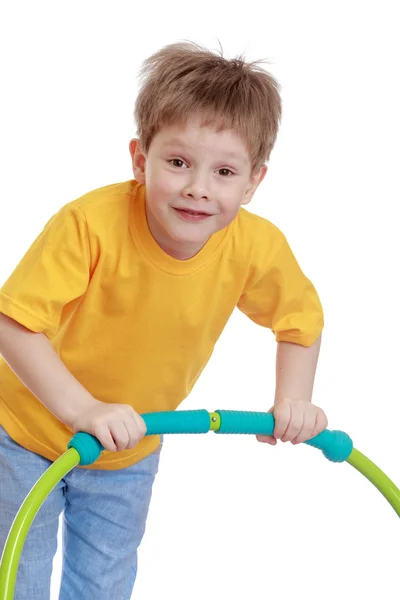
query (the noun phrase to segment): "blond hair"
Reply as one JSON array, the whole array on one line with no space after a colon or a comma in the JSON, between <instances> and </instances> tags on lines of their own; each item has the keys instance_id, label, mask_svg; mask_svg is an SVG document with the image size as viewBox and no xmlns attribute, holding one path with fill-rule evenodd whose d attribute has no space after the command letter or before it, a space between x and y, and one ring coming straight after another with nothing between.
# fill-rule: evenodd
<instances>
[{"instance_id":1,"label":"blond hair","mask_svg":"<svg viewBox=\"0 0 400 600\"><path fill-rule=\"evenodd\" d=\"M257 172L265 161L268 161L275 143L282 114L282 106L280 94L280 86L273 76L257 65L263 60L246 63L242 55L230 60L192 42L182 42L167 45L145 60L140 71L141 87L136 101L134 114L142 149L146 154L153 138L163 125L184 124L192 116L198 113L203 117L202 124L215 127L217 131L232 129L242 138L248 150L251 161L252 173Z\"/></svg>"}]
</instances>

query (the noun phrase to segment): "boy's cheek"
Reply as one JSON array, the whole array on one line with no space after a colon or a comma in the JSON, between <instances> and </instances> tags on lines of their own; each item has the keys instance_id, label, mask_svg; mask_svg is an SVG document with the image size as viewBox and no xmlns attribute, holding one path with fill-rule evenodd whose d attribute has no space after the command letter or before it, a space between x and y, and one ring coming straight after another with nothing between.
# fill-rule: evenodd
<instances>
[{"instance_id":1,"label":"boy's cheek","mask_svg":"<svg viewBox=\"0 0 400 600\"><path fill-rule=\"evenodd\" d=\"M153 198L159 203L164 203L168 201L175 200L179 197L181 190L177 185L173 177L169 177L166 173L158 176L155 180L148 176L146 187L147 193L152 195Z\"/></svg>"}]
</instances>

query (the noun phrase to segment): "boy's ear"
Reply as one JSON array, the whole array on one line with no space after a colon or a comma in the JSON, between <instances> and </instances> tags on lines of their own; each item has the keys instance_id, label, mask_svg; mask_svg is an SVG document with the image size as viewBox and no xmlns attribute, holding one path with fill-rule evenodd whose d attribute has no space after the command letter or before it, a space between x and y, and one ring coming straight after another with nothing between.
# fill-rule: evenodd
<instances>
[{"instance_id":1,"label":"boy's ear","mask_svg":"<svg viewBox=\"0 0 400 600\"><path fill-rule=\"evenodd\" d=\"M129 150L131 155L133 172L135 179L141 184L145 184L145 168L146 158L141 149L140 143L139 139L134 138L130 141L129 146Z\"/></svg>"},{"instance_id":2,"label":"boy's ear","mask_svg":"<svg viewBox=\"0 0 400 600\"><path fill-rule=\"evenodd\" d=\"M260 169L260 170L250 177L248 186L246 190L241 204L244 205L248 204L251 200L256 190L264 178L268 170L268 166L264 164Z\"/></svg>"}]
</instances>

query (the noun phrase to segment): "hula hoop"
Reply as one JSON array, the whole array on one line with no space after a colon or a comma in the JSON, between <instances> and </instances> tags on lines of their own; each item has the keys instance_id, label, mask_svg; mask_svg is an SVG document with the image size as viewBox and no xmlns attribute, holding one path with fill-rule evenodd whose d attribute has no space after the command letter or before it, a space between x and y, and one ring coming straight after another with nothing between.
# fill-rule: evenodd
<instances>
[{"instance_id":1,"label":"hula hoop","mask_svg":"<svg viewBox=\"0 0 400 600\"><path fill-rule=\"evenodd\" d=\"M72 437L68 444L68 450L52 464L32 488L26 497L14 520L5 544L0 565L0 600L12 600L13 598L19 562L25 540L33 520L46 498L63 477L76 466L93 464L99 457L104 448L95 437L87 433L79 432ZM212 431L218 434L248 434L273 435L275 421L271 413L228 411L222 410L210 413L205 410L173 411L141 414L147 428L146 436L160 434L197 434ZM347 462L365 476L382 494L400 517L400 491L383 471L364 455L353 447L353 442L347 434L341 431L326 430L304 443L321 450L327 459L334 462Z\"/></svg>"}]
</instances>

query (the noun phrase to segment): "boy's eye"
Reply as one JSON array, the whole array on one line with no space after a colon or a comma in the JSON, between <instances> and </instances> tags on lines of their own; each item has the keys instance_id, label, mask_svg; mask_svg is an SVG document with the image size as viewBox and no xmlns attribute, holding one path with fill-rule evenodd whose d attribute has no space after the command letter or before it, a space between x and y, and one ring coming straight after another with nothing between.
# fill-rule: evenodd
<instances>
[{"instance_id":1,"label":"boy's eye","mask_svg":"<svg viewBox=\"0 0 400 600\"><path fill-rule=\"evenodd\" d=\"M170 159L169 158L168 163L173 165L174 167L181 168L185 165L184 161L180 159L174 158L175 159ZM218 173L224 177L229 177L230 175L234 175L234 174L230 169L226 168L220 168L222 169L218 169Z\"/></svg>"},{"instance_id":2,"label":"boy's eye","mask_svg":"<svg viewBox=\"0 0 400 600\"><path fill-rule=\"evenodd\" d=\"M180 167L184 165L184 162L180 159L172 159L168 161L171 164L173 164L173 166ZM178 163L180 164L177 164Z\"/></svg>"}]
</instances>

